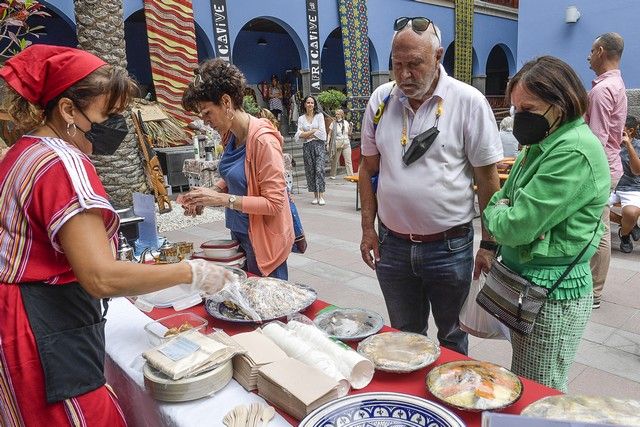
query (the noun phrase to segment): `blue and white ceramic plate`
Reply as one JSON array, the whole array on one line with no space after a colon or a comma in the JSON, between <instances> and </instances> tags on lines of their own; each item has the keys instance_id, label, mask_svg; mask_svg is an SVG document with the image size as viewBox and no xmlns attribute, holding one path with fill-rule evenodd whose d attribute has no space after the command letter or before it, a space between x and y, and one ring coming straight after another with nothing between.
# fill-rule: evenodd
<instances>
[{"instance_id":1,"label":"blue and white ceramic plate","mask_svg":"<svg viewBox=\"0 0 640 427\"><path fill-rule=\"evenodd\" d=\"M415 396L398 393L385 392L352 395L330 402L316 409L301 421L299 427L432 427L466 427L461 419L447 409L435 403Z\"/></svg>"}]
</instances>

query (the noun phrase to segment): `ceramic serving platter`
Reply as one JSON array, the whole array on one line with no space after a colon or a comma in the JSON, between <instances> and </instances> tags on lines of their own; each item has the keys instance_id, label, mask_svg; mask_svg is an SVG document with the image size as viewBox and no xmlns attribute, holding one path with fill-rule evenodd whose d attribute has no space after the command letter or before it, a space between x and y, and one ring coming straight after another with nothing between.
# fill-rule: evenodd
<instances>
[{"instance_id":1,"label":"ceramic serving platter","mask_svg":"<svg viewBox=\"0 0 640 427\"><path fill-rule=\"evenodd\" d=\"M503 367L492 363L472 360L462 360L446 363L438 366L431 370L426 378L427 388L435 397L448 405L461 409L473 411L492 410L502 409L516 402L521 396L523 387L520 379L510 371Z\"/></svg>"},{"instance_id":2,"label":"ceramic serving platter","mask_svg":"<svg viewBox=\"0 0 640 427\"><path fill-rule=\"evenodd\" d=\"M440 346L424 335L406 332L385 332L383 333L371 336L360 342L357 349L358 353L366 357L374 363L375 369L383 371L398 373L403 373L410 372L421 369L431 364L437 360L440 355Z\"/></svg>"},{"instance_id":3,"label":"ceramic serving platter","mask_svg":"<svg viewBox=\"0 0 640 427\"><path fill-rule=\"evenodd\" d=\"M400 427L461 427L465 426L461 419L447 409L433 402L415 396L398 393L384 392L377 393L366 393L347 396L323 405L311 413L301 421L300 427Z\"/></svg>"},{"instance_id":4,"label":"ceramic serving platter","mask_svg":"<svg viewBox=\"0 0 640 427\"><path fill-rule=\"evenodd\" d=\"M385 322L380 314L372 311L360 308L335 308L330 310L324 311L317 315L314 321L315 325L332 337L344 341L356 341L361 340L379 332Z\"/></svg>"}]
</instances>

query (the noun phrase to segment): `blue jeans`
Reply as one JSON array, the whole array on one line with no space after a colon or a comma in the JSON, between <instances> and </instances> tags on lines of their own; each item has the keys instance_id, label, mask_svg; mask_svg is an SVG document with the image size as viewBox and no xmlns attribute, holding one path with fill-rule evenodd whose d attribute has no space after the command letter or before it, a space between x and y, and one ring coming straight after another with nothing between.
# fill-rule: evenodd
<instances>
[{"instance_id":1,"label":"blue jeans","mask_svg":"<svg viewBox=\"0 0 640 427\"><path fill-rule=\"evenodd\" d=\"M231 238L238 241L246 256L246 271L260 276L264 276L263 275L258 267L254 251L248 234L231 231ZM286 259L282 264L275 269L268 277L279 278L277 279L288 280L288 269Z\"/></svg>"},{"instance_id":2,"label":"blue jeans","mask_svg":"<svg viewBox=\"0 0 640 427\"><path fill-rule=\"evenodd\" d=\"M459 314L468 294L472 277L473 265L473 228L469 226L469 232L464 236L426 243L416 243L398 238L391 234L381 222L379 226L380 259L376 267L376 272L386 303L392 326L403 331L427 334L429 313L432 308L435 322L438 329L438 339L441 345L463 354L468 353L468 335L459 328Z\"/></svg>"}]
</instances>

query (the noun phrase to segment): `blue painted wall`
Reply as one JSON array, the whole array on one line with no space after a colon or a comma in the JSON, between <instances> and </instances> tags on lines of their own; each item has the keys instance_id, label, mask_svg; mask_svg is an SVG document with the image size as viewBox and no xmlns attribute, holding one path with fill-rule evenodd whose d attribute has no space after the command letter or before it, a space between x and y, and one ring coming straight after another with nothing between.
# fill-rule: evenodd
<instances>
[{"instance_id":1,"label":"blue painted wall","mask_svg":"<svg viewBox=\"0 0 640 427\"><path fill-rule=\"evenodd\" d=\"M280 73L294 66L304 69L308 68L306 13L306 3L302 0L228 0L227 4L232 56L246 73L250 82L258 82L280 68ZM399 16L426 16L435 21L442 31L442 45L446 47L454 40L454 11L452 7L436 6L413 0L368 0L368 9L370 48L375 54L372 71L387 71L389 61L394 19ZM515 70L518 44L522 42L518 37L518 22L511 20L476 13L474 23L474 54L473 75L485 75L486 61L490 51L496 44L501 44L510 59L509 67L511 76ZM318 0L320 45L329 48L323 51L323 83L329 85L340 85L345 83L342 68L342 49L338 49L331 40L326 44L328 36L339 24L339 20L336 0ZM213 19L210 0L192 0L197 31L199 61L213 56ZM258 17L270 19L279 24L287 31L289 39L283 35L264 34L269 46L278 47L277 51L265 49L269 54L264 56L251 39L254 35L241 31L249 21ZM44 0L44 4L52 6L73 25L73 0ZM127 43L134 45L127 52L143 52L141 42L137 39L145 36L140 27L127 28ZM143 0L124 0L124 15L126 19L143 8ZM145 64L136 55L130 54L128 58L135 73L145 68ZM521 0L524 5L536 3L532 0ZM542 0L539 2L552 4L556 0ZM528 31L531 35L541 32L537 29ZM635 0L615 0L622 3L629 3ZM571 0L557 0L564 3ZM526 17L526 13L519 14Z\"/></svg>"},{"instance_id":2,"label":"blue painted wall","mask_svg":"<svg viewBox=\"0 0 640 427\"><path fill-rule=\"evenodd\" d=\"M537 56L549 54L559 57L571 65L581 78L587 90L591 87L591 81L595 76L586 59L594 40L598 35L610 31L619 32L625 39L625 49L622 59L621 69L627 88L636 88L640 87L640 49L640 26L637 21L640 14L640 0L617 0L611 1L589 0L520 0L520 9L517 63L519 67L528 60ZM576 5L582 15L577 23L569 24L565 23L565 11L568 5Z\"/></svg>"}]
</instances>

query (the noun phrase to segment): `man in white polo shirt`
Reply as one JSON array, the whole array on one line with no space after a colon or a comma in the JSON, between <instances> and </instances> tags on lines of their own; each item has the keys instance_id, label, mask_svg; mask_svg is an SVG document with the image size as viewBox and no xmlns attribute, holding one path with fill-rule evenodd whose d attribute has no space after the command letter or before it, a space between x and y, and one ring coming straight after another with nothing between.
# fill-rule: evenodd
<instances>
[{"instance_id":1,"label":"man in white polo shirt","mask_svg":"<svg viewBox=\"0 0 640 427\"><path fill-rule=\"evenodd\" d=\"M440 344L466 355L468 348L468 335L459 329L458 316L469 290L474 264L473 250L474 176L481 212L495 191L499 190L499 180L495 164L503 158L501 142L495 120L486 98L473 87L448 76L440 63L443 55L438 28L427 18L397 18L392 48L392 63L396 81L385 84L375 90L366 109L361 137L363 161L359 173L362 204L362 241L360 247L363 259L377 274L393 327L401 330L426 334L430 309L437 325ZM495 253L495 244L483 229L483 239L475 260L475 275L488 270ZM426 150L413 150L420 141ZM373 226L378 215L378 234ZM377 184L368 185L377 174ZM435 126L440 133L433 137Z\"/></svg>"}]
</instances>

